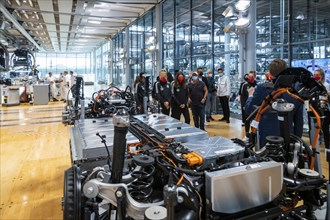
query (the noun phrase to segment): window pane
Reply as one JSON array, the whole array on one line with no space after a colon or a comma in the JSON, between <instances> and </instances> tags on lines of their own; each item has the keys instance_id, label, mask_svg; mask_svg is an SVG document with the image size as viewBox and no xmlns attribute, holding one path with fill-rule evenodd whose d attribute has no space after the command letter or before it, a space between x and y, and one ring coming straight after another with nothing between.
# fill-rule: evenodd
<instances>
[{"instance_id":1,"label":"window pane","mask_svg":"<svg viewBox=\"0 0 330 220\"><path fill-rule=\"evenodd\" d=\"M177 58L181 57L185 57L191 54L190 50L191 46L190 26L190 13L187 13L177 18L176 27L176 42L175 55Z\"/></svg>"},{"instance_id":2,"label":"window pane","mask_svg":"<svg viewBox=\"0 0 330 220\"><path fill-rule=\"evenodd\" d=\"M167 22L172 21L173 23L174 19L174 0L169 0L165 1L162 5L162 10L163 22Z\"/></svg>"},{"instance_id":3,"label":"window pane","mask_svg":"<svg viewBox=\"0 0 330 220\"><path fill-rule=\"evenodd\" d=\"M203 9L202 13L200 10L196 11L196 10L193 11L192 30L192 35L193 55L210 54L211 52L212 47L211 42L211 32L212 28L211 19L211 5L210 3L206 3L199 8L198 9L202 8Z\"/></svg>"},{"instance_id":4,"label":"window pane","mask_svg":"<svg viewBox=\"0 0 330 220\"><path fill-rule=\"evenodd\" d=\"M176 1L176 16L178 16L188 11L189 9L190 11L190 0L179 0L181 1Z\"/></svg>"}]
</instances>

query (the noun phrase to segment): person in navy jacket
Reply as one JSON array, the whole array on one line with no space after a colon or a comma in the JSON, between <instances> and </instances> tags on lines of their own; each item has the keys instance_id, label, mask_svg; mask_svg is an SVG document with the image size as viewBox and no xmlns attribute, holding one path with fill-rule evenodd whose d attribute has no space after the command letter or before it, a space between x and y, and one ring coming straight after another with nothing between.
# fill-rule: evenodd
<instances>
[{"instance_id":1,"label":"person in navy jacket","mask_svg":"<svg viewBox=\"0 0 330 220\"><path fill-rule=\"evenodd\" d=\"M277 113L270 108L264 114L261 118L258 129L259 137L259 146L262 147L265 145L267 136L280 136L280 131ZM303 104L297 100L291 97L289 94L286 93L279 97L284 99L289 103L293 103L295 106L293 111L289 113L289 119L290 133L295 135L301 138L303 131ZM260 106L262 102L272 91L272 89L266 88L265 83L259 83L256 88L252 87L249 90L249 96L246 103L245 108L247 115L251 114L254 110L254 106ZM277 76L288 67L284 60L279 59L275 59L270 63L269 67L269 71L273 78L273 82L275 82Z\"/></svg>"}]
</instances>

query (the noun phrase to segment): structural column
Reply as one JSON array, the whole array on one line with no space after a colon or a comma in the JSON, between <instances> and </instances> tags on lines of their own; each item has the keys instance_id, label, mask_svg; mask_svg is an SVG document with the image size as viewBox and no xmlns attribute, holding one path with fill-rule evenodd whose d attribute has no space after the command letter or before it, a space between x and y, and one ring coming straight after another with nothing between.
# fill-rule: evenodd
<instances>
[{"instance_id":1,"label":"structural column","mask_svg":"<svg viewBox=\"0 0 330 220\"><path fill-rule=\"evenodd\" d=\"M249 16L251 23L250 27L247 29L246 38L246 65L245 72L247 72L251 70L256 70L256 1L251 1L251 5L249 9Z\"/></svg>"},{"instance_id":2,"label":"structural column","mask_svg":"<svg viewBox=\"0 0 330 220\"><path fill-rule=\"evenodd\" d=\"M130 41L129 36L129 27L126 27L125 29L124 46L124 55L125 53L123 60L123 65L125 77L126 83L126 85L129 85L131 76L129 61L129 51L130 47L129 43Z\"/></svg>"},{"instance_id":3,"label":"structural column","mask_svg":"<svg viewBox=\"0 0 330 220\"><path fill-rule=\"evenodd\" d=\"M155 73L157 76L162 67L162 60L163 58L162 53L163 49L162 28L162 22L161 24L162 18L161 20L162 16L161 8L160 4L157 4L155 9L156 17L155 25L156 29L156 50L155 58L157 59L152 61L155 62L156 66L156 73ZM155 75L153 75L152 80L155 79Z\"/></svg>"}]
</instances>

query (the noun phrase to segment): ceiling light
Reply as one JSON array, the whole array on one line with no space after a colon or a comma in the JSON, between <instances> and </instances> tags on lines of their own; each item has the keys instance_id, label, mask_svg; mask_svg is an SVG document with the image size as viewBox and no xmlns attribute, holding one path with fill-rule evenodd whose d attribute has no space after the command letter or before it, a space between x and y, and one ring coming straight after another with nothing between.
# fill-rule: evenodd
<instances>
[{"instance_id":1,"label":"ceiling light","mask_svg":"<svg viewBox=\"0 0 330 220\"><path fill-rule=\"evenodd\" d=\"M88 42L88 39L84 39L80 38L75 41L84 42Z\"/></svg>"},{"instance_id":2,"label":"ceiling light","mask_svg":"<svg viewBox=\"0 0 330 220\"><path fill-rule=\"evenodd\" d=\"M20 0L16 0L17 5L20 6L21 6L21 1Z\"/></svg>"},{"instance_id":3,"label":"ceiling light","mask_svg":"<svg viewBox=\"0 0 330 220\"><path fill-rule=\"evenodd\" d=\"M32 2L32 0L28 0L29 5L32 7L34 7L34 6Z\"/></svg>"},{"instance_id":4,"label":"ceiling light","mask_svg":"<svg viewBox=\"0 0 330 220\"><path fill-rule=\"evenodd\" d=\"M101 21L95 20L88 20L88 23L93 24L101 24Z\"/></svg>"},{"instance_id":5,"label":"ceiling light","mask_svg":"<svg viewBox=\"0 0 330 220\"><path fill-rule=\"evenodd\" d=\"M10 6L12 4L10 0L7 0L7 2Z\"/></svg>"},{"instance_id":6,"label":"ceiling light","mask_svg":"<svg viewBox=\"0 0 330 220\"><path fill-rule=\"evenodd\" d=\"M251 5L251 1L249 0L240 0L236 3L235 4L236 9L242 12L247 10L250 6Z\"/></svg>"},{"instance_id":7,"label":"ceiling light","mask_svg":"<svg viewBox=\"0 0 330 220\"><path fill-rule=\"evenodd\" d=\"M39 16L38 16L37 12L35 12L35 16L37 20L39 20Z\"/></svg>"},{"instance_id":8,"label":"ceiling light","mask_svg":"<svg viewBox=\"0 0 330 220\"><path fill-rule=\"evenodd\" d=\"M27 13L23 10L21 11L22 13L26 18L27 19L29 19L29 17Z\"/></svg>"},{"instance_id":9,"label":"ceiling light","mask_svg":"<svg viewBox=\"0 0 330 220\"><path fill-rule=\"evenodd\" d=\"M222 14L224 17L230 17L234 15L234 10L232 6L228 6Z\"/></svg>"},{"instance_id":10,"label":"ceiling light","mask_svg":"<svg viewBox=\"0 0 330 220\"><path fill-rule=\"evenodd\" d=\"M104 3L100 2L102 3L98 3L94 4L94 8L104 9L107 8L109 9L110 8L110 4Z\"/></svg>"},{"instance_id":11,"label":"ceiling light","mask_svg":"<svg viewBox=\"0 0 330 220\"><path fill-rule=\"evenodd\" d=\"M246 18L242 17L240 18L235 22L235 26L239 29L245 28L249 26L251 22L249 18Z\"/></svg>"},{"instance_id":12,"label":"ceiling light","mask_svg":"<svg viewBox=\"0 0 330 220\"><path fill-rule=\"evenodd\" d=\"M15 10L17 16L21 19L21 14L17 11Z\"/></svg>"},{"instance_id":13,"label":"ceiling light","mask_svg":"<svg viewBox=\"0 0 330 220\"><path fill-rule=\"evenodd\" d=\"M297 20L304 20L304 18L305 18L303 13L300 11L296 14L298 15L295 17Z\"/></svg>"}]
</instances>

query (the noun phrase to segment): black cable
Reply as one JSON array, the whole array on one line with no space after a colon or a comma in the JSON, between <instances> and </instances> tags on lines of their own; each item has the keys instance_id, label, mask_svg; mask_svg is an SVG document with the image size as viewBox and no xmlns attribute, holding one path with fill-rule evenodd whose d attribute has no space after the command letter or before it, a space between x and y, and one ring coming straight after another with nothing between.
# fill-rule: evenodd
<instances>
[{"instance_id":1,"label":"black cable","mask_svg":"<svg viewBox=\"0 0 330 220\"><path fill-rule=\"evenodd\" d=\"M96 136L97 136L101 139L101 143L103 143L106 149L108 156L108 160L109 170L111 166L111 158L110 153L108 147L106 143L106 139L105 141L106 136L104 135L100 135L97 131Z\"/></svg>"}]
</instances>

